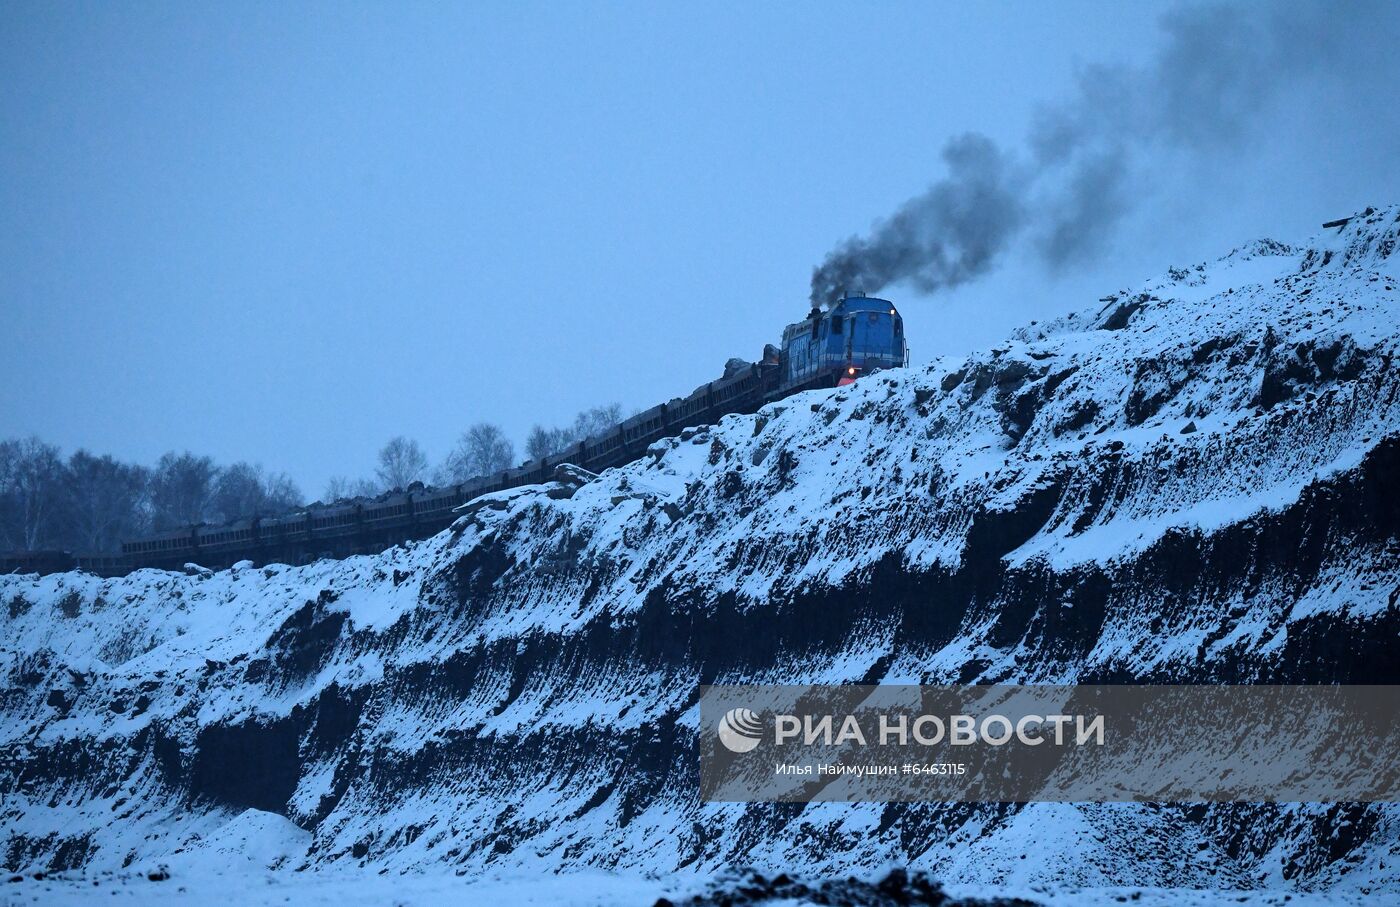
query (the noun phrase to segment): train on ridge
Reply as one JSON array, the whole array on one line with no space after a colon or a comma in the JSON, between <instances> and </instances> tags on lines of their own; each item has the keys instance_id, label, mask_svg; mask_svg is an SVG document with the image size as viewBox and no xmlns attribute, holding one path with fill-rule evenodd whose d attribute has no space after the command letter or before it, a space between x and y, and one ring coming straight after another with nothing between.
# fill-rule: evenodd
<instances>
[{"instance_id":1,"label":"train on ridge","mask_svg":"<svg viewBox=\"0 0 1400 907\"><path fill-rule=\"evenodd\" d=\"M760 361L727 368L724 377L637 414L604 433L587 438L554 455L454 486L398 489L373 497L310 505L297 511L216 525L198 525L123 542L121 554L74 555L55 551L20 552L0 557L0 573L46 573L80 569L106 576L122 575L138 568L180 569L189 563L216 570L241 562L301 564L320 558L378 552L406 540L430 537L452 523L459 507L478 496L551 480L557 468L567 463L595 473L638 459L652 443L690 427L714 423L726 414L753 412L766 403L806 390L847 384L871 372L908 365L908 351L901 315L888 300L853 294L826 309L814 308L805 319L785 327L781 347L767 346Z\"/></svg>"}]
</instances>

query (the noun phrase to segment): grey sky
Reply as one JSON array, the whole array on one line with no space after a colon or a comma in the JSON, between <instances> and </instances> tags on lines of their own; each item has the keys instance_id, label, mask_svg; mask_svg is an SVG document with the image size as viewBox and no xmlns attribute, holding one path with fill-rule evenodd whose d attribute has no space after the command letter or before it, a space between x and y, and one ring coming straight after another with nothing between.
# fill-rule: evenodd
<instances>
[{"instance_id":1,"label":"grey sky","mask_svg":"<svg viewBox=\"0 0 1400 907\"><path fill-rule=\"evenodd\" d=\"M1044 110L1114 78L1161 55L1165 4L843 5L584 4L527 5L3 4L0 13L0 436L36 433L70 450L82 446L149 463L172 447L288 470L314 498L330 474L369 475L375 449L395 433L419 438L436 462L471 421L498 421L519 443L532 422L566 422L577 409L615 399L629 408L653 404L715 376L729 355L753 356L805 310L811 270L840 242L888 216L945 174L943 150L950 137L977 131L1005 149L1024 149ZM1146 139L1133 147L1121 218L1088 256L1048 269L1035 242L1011 244L986 275L929 297L896 285L885 292L902 307L916 361L987 345L1024 320L1051 316L1171 266L1215 256L1255 236L1302 237L1332 216L1400 199L1400 115L1394 102L1397 5L1340 4L1284 18L1343 46L1308 73L1255 80L1225 111L1239 126L1205 149ZM1220 123L1220 110L1173 109L1172 129ZM1171 72L1192 74L1197 62L1166 56Z\"/></svg>"}]
</instances>

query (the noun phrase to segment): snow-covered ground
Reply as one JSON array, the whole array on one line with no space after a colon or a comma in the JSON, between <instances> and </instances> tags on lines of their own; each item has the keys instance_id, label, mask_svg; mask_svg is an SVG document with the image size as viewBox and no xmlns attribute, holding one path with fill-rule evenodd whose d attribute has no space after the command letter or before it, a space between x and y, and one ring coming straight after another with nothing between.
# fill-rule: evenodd
<instances>
[{"instance_id":1,"label":"snow-covered ground","mask_svg":"<svg viewBox=\"0 0 1400 907\"><path fill-rule=\"evenodd\" d=\"M467 904L531 907L652 907L662 898L678 905L706 889L695 883L680 887L662 880L604 872L572 872L515 877L463 878L450 873L414 872L394 876L343 872L271 873L205 873L172 876L163 881L151 881L144 875L120 873L78 878L28 879L0 890L0 906L41 905L84 907L95 904L187 905L234 904L250 907L284 907L287 903L309 907L456 907ZM1149 907L1285 907L1364 907L1396 902L1357 894L1302 893L1284 890L1214 890L1128 886L1091 888L1039 886L1002 887L981 885L948 885L948 896L992 902L1017 900L1049 907L1121 907L1124 903ZM758 907L805 907L825 902L802 898L748 901Z\"/></svg>"},{"instance_id":2,"label":"snow-covered ground","mask_svg":"<svg viewBox=\"0 0 1400 907\"><path fill-rule=\"evenodd\" d=\"M667 892L658 881L601 872L580 872L524 878L464 878L448 873L385 875L346 872L312 873L294 874L205 873L175 876L155 883L140 875L115 874L77 880L58 879L28 880L0 890L0 905L45 905L136 904L147 905L216 904L279 907L290 904L332 907L420 907L476 904L531 907L615 907L650 907Z\"/></svg>"}]
</instances>

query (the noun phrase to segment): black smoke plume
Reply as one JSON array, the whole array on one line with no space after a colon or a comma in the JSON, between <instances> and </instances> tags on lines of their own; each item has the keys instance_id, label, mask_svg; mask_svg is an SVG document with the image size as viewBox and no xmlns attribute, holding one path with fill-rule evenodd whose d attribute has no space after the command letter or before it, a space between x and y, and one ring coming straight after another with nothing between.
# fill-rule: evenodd
<instances>
[{"instance_id":1,"label":"black smoke plume","mask_svg":"<svg viewBox=\"0 0 1400 907\"><path fill-rule=\"evenodd\" d=\"M1243 3L1184 6L1162 18L1163 43L1154 57L1138 65L1085 67L1070 98L1040 107L1023 147L1005 150L984 135L967 134L951 139L941 151L946 175L866 233L840 243L813 272L810 297L814 304L831 304L845 291L877 292L893 283L906 283L925 294L957 286L990 272L1013 242L1028 240L1047 267L1057 270L1086 260L1101 252L1144 191L1145 162L1159 152L1201 155L1248 153L1254 125L1273 103L1317 78L1355 82L1372 92L1391 90L1400 44L1400 2L1327 4L1301 2L1276 4Z\"/></svg>"}]
</instances>

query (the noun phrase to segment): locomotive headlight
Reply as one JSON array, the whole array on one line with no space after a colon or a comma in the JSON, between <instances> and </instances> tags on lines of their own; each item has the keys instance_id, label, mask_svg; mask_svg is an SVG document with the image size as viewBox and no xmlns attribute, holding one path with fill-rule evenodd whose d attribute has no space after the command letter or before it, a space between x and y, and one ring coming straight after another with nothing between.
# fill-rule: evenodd
<instances>
[{"instance_id":1,"label":"locomotive headlight","mask_svg":"<svg viewBox=\"0 0 1400 907\"><path fill-rule=\"evenodd\" d=\"M889 313L892 316L896 315L896 310L892 308Z\"/></svg>"},{"instance_id":2,"label":"locomotive headlight","mask_svg":"<svg viewBox=\"0 0 1400 907\"><path fill-rule=\"evenodd\" d=\"M848 374L852 376L856 374L856 368L854 367L849 367L848 370Z\"/></svg>"}]
</instances>

